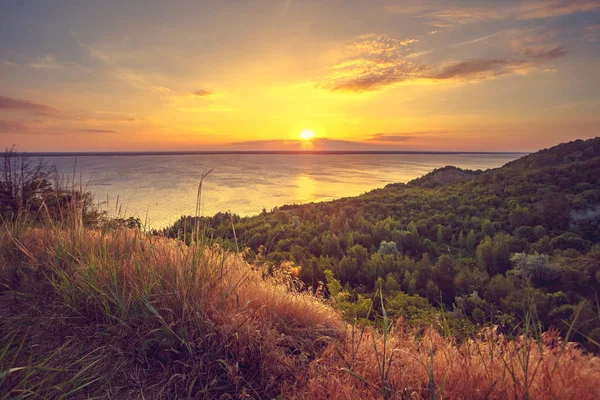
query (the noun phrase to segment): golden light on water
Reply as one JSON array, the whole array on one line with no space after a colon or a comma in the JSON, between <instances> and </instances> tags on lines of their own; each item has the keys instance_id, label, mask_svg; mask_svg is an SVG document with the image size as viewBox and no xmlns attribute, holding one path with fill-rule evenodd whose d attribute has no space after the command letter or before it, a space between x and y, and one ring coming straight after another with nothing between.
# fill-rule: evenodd
<instances>
[{"instance_id":1,"label":"golden light on water","mask_svg":"<svg viewBox=\"0 0 600 400\"><path fill-rule=\"evenodd\" d=\"M315 200L314 198L316 191L317 181L311 176L306 174L302 174L297 177L295 181L296 191L296 196L303 202L310 202Z\"/></svg>"}]
</instances>

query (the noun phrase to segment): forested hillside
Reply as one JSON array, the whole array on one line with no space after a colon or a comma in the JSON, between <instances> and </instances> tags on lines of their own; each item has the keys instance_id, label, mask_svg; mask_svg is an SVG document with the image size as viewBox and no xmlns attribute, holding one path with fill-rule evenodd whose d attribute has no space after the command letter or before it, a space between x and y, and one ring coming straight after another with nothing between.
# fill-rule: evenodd
<instances>
[{"instance_id":1,"label":"forested hillside","mask_svg":"<svg viewBox=\"0 0 600 400\"><path fill-rule=\"evenodd\" d=\"M376 291L381 288L385 296L387 312L394 316L402 316L412 324L429 323L442 314L458 334L471 332L478 325L490 322L510 330L532 313L545 328L553 326L574 333L574 338L593 350L600 341L600 325L598 303L600 274L600 137L590 140L567 143L526 156L500 168L479 173L454 170L449 183L436 178L438 171L410 182L393 184L356 197L327 202L284 206L257 216L245 218L222 213L210 218L203 218L205 234L220 239L225 246L248 246L247 258L263 257L274 266L289 260L299 267L298 276L309 289L316 290L320 282L327 282L329 289L341 284L335 294L337 304L350 317L367 317ZM192 224L191 217L179 219L165 234L182 237Z\"/></svg>"}]
</instances>

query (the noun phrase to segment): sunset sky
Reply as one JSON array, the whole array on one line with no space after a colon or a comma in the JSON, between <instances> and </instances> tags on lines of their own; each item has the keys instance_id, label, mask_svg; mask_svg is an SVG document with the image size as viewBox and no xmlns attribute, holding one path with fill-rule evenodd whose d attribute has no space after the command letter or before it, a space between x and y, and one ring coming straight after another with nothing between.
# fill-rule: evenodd
<instances>
[{"instance_id":1,"label":"sunset sky","mask_svg":"<svg viewBox=\"0 0 600 400\"><path fill-rule=\"evenodd\" d=\"M531 151L570 140L600 135L600 0L462 1L327 0L233 1L48 1L0 0L0 144L28 151L233 150L269 149ZM300 140L301 131L314 131L313 139Z\"/></svg>"}]
</instances>

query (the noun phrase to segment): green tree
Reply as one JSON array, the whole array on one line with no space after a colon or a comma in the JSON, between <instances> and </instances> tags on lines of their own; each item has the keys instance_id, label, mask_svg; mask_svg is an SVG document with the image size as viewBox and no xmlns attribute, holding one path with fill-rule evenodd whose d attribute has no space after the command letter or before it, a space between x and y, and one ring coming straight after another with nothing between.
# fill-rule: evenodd
<instances>
[{"instance_id":1,"label":"green tree","mask_svg":"<svg viewBox=\"0 0 600 400\"><path fill-rule=\"evenodd\" d=\"M474 230L472 228L467 235L466 243L468 251L472 251L475 249L476 243L476 235Z\"/></svg>"},{"instance_id":2,"label":"green tree","mask_svg":"<svg viewBox=\"0 0 600 400\"><path fill-rule=\"evenodd\" d=\"M329 292L331 298L334 299L340 294L342 290L342 286L339 280L335 279L333 272L330 270L325 270L324 272L326 279L326 285Z\"/></svg>"},{"instance_id":3,"label":"green tree","mask_svg":"<svg viewBox=\"0 0 600 400\"><path fill-rule=\"evenodd\" d=\"M493 236L493 235L495 231L494 224L488 219L486 219L482 221L482 227L481 225L482 234L485 236Z\"/></svg>"},{"instance_id":4,"label":"green tree","mask_svg":"<svg viewBox=\"0 0 600 400\"><path fill-rule=\"evenodd\" d=\"M492 278L489 284L485 297L489 301L500 305L500 301L514 291L514 286L512 282L502 275L498 274Z\"/></svg>"},{"instance_id":5,"label":"green tree","mask_svg":"<svg viewBox=\"0 0 600 400\"><path fill-rule=\"evenodd\" d=\"M433 278L441 293L444 301L452 303L455 295L454 281L456 274L454 263L451 257L447 255L443 255L438 258L433 270Z\"/></svg>"},{"instance_id":6,"label":"green tree","mask_svg":"<svg viewBox=\"0 0 600 400\"><path fill-rule=\"evenodd\" d=\"M549 191L544 194L542 199L538 205L540 212L541 219L552 229L563 229L567 228L570 220L569 211L571 207L565 193Z\"/></svg>"},{"instance_id":7,"label":"green tree","mask_svg":"<svg viewBox=\"0 0 600 400\"><path fill-rule=\"evenodd\" d=\"M487 271L491 275L495 275L496 271L495 272L494 253L492 239L488 236L486 236L483 241L481 241L476 250L476 256L477 264L481 270Z\"/></svg>"},{"instance_id":8,"label":"green tree","mask_svg":"<svg viewBox=\"0 0 600 400\"><path fill-rule=\"evenodd\" d=\"M458 245L461 249L465 249L466 247L466 239L464 235L464 231L461 229L458 240Z\"/></svg>"},{"instance_id":9,"label":"green tree","mask_svg":"<svg viewBox=\"0 0 600 400\"><path fill-rule=\"evenodd\" d=\"M364 265L368 257L368 250L364 247L358 244L357 244L348 250L348 255L356 259L359 266Z\"/></svg>"},{"instance_id":10,"label":"green tree","mask_svg":"<svg viewBox=\"0 0 600 400\"><path fill-rule=\"evenodd\" d=\"M333 233L325 233L322 238L322 251L324 255L334 257L338 257L341 255L341 251L340 242L337 236Z\"/></svg>"},{"instance_id":11,"label":"green tree","mask_svg":"<svg viewBox=\"0 0 600 400\"><path fill-rule=\"evenodd\" d=\"M322 253L322 249L321 244L319 239L315 237L310 242L308 248L311 254L318 258L319 257L320 257Z\"/></svg>"},{"instance_id":12,"label":"green tree","mask_svg":"<svg viewBox=\"0 0 600 400\"><path fill-rule=\"evenodd\" d=\"M493 239L493 247L494 269L495 269L494 273L488 271L490 275L494 275L498 273L504 274L510 267L510 259L509 242L509 238L504 234L496 234Z\"/></svg>"}]
</instances>

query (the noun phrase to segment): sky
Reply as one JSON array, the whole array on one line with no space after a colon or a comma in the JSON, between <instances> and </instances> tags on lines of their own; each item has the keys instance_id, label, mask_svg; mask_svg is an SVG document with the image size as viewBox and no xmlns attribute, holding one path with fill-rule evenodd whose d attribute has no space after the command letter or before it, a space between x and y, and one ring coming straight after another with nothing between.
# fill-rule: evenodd
<instances>
[{"instance_id":1,"label":"sky","mask_svg":"<svg viewBox=\"0 0 600 400\"><path fill-rule=\"evenodd\" d=\"M599 136L600 117L600 0L455 1L335 0L280 0L160 1L0 0L0 145L24 151L324 150L533 151L571 140ZM301 140L299 134L307 129L315 134L313 139Z\"/></svg>"}]
</instances>

